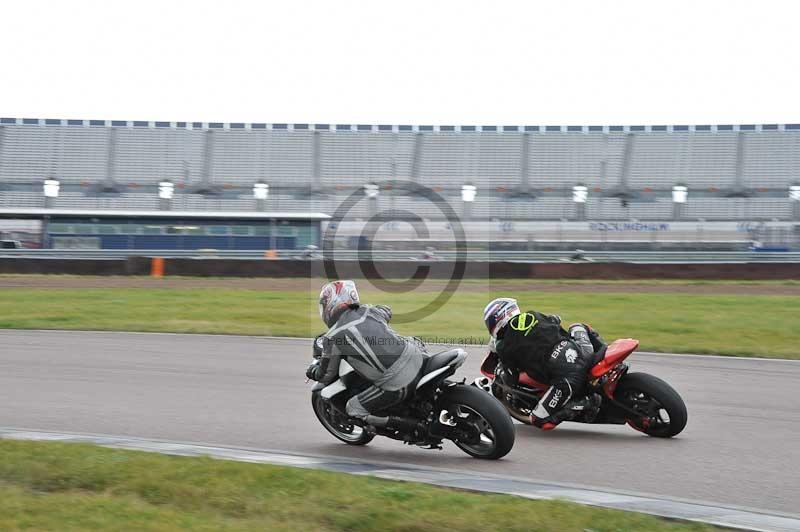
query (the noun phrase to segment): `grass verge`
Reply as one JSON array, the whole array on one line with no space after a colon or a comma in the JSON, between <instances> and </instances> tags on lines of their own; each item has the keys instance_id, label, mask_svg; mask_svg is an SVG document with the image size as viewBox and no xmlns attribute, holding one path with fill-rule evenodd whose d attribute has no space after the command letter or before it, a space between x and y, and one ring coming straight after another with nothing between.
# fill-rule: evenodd
<instances>
[{"instance_id":1,"label":"grass verge","mask_svg":"<svg viewBox=\"0 0 800 532\"><path fill-rule=\"evenodd\" d=\"M376 530L420 531L453 530L476 531L494 530L523 531L541 530L584 531L648 530L652 531L715 530L710 526L669 522L648 515L587 507L560 501L534 501L508 496L470 493L418 484L259 464L248 464L201 458L176 457L74 444L10 441L0 441L0 529L5 530L210 530L218 531L275 530L371 531Z\"/></svg>"},{"instance_id":2,"label":"grass verge","mask_svg":"<svg viewBox=\"0 0 800 532\"><path fill-rule=\"evenodd\" d=\"M476 288L511 286L518 286L526 284L561 286L578 285L582 286L603 285L623 287L627 285L676 286L735 286L796 287L800 286L800 280L792 279L758 279L752 280L738 279L587 279L565 278L561 279L517 278L465 278L458 282L460 286ZM159 279L144 275L88 275L66 274L38 274L0 273L0 281L18 281L29 282L59 280L68 281L118 281L123 284L132 281L154 281L160 284L166 283L197 282L262 281L293 279L317 287L327 282L327 278L321 277L300 278L268 277L192 276L169 275ZM447 279L432 279L426 282L447 283ZM387 278L390 281L400 282L405 280L398 278Z\"/></svg>"},{"instance_id":3,"label":"grass verge","mask_svg":"<svg viewBox=\"0 0 800 532\"><path fill-rule=\"evenodd\" d=\"M5 288L0 291L0 328L103 330L296 336L314 336L322 329L316 310L316 290L277 291L212 288L95 288L67 289ZM598 293L566 288L557 292L514 292L522 307L560 314L565 322L584 321L590 323L607 338L636 337L644 350L800 359L800 298L791 296L757 295L646 293ZM487 340L481 317L482 309L490 297L509 294L499 286L480 293L461 290L434 313L410 323L396 325L397 331L440 341L459 343L464 340L479 342ZM362 299L368 302L390 304L397 314L420 308L435 297L437 293L415 292L389 294L362 290Z\"/></svg>"}]
</instances>

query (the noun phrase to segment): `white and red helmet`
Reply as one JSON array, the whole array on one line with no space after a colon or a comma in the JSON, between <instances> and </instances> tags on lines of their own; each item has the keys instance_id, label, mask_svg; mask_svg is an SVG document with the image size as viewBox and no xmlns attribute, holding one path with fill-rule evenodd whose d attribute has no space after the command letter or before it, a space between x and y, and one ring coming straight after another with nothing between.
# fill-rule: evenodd
<instances>
[{"instance_id":1,"label":"white and red helmet","mask_svg":"<svg viewBox=\"0 0 800 532\"><path fill-rule=\"evenodd\" d=\"M484 322L492 338L496 338L497 332L507 325L511 318L521 313L516 299L510 298L497 298L488 303L484 310Z\"/></svg>"},{"instance_id":2,"label":"white and red helmet","mask_svg":"<svg viewBox=\"0 0 800 532\"><path fill-rule=\"evenodd\" d=\"M328 327L332 327L336 322L343 311L350 307L360 305L359 297L355 283L350 280L338 280L326 284L321 288L319 299L319 313L322 320Z\"/></svg>"}]
</instances>

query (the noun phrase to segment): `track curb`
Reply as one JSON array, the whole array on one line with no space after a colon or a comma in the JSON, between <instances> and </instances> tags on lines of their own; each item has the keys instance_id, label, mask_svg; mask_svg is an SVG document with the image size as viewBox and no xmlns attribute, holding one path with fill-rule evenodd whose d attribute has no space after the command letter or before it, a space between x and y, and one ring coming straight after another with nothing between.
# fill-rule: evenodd
<instances>
[{"instance_id":1,"label":"track curb","mask_svg":"<svg viewBox=\"0 0 800 532\"><path fill-rule=\"evenodd\" d=\"M694 502L633 493L610 491L587 487L484 474L426 468L383 462L368 462L328 456L315 456L263 449L251 449L116 436L55 432L0 427L0 439L31 441L53 441L94 444L105 447L183 456L208 456L218 459L306 468L376 477L390 480L418 482L438 486L474 491L513 495L531 499L558 499L585 505L649 514L665 518L705 523L735 529L771 532L800 531L800 517L761 510Z\"/></svg>"}]
</instances>

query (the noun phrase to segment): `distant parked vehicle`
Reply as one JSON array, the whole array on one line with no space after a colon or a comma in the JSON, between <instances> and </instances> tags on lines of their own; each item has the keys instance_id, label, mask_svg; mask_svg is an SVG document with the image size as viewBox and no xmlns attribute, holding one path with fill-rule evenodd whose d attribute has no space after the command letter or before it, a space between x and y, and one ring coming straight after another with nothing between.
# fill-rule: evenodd
<instances>
[{"instance_id":1,"label":"distant parked vehicle","mask_svg":"<svg viewBox=\"0 0 800 532\"><path fill-rule=\"evenodd\" d=\"M0 240L0 249L21 249L23 246L19 240Z\"/></svg>"}]
</instances>

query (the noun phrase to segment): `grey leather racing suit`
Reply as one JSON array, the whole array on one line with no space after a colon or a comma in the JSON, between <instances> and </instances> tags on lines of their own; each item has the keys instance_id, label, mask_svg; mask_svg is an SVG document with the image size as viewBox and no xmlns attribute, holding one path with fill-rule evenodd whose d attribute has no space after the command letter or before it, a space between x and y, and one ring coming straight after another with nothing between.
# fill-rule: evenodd
<instances>
[{"instance_id":1,"label":"grey leather racing suit","mask_svg":"<svg viewBox=\"0 0 800 532\"><path fill-rule=\"evenodd\" d=\"M372 383L368 388L350 399L346 405L347 414L376 426L385 426L389 418L372 415L401 402L413 391L427 357L424 347L417 339L399 335L389 325L392 313L388 306L361 305L344 311L337 321L323 336L323 353L318 367L315 371L315 380L327 385L338 378L340 361L344 359L366 380Z\"/></svg>"}]
</instances>

